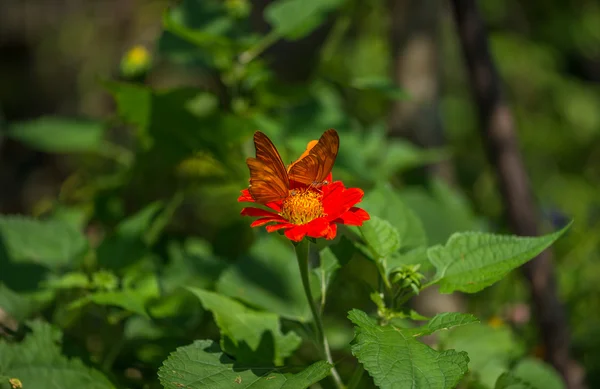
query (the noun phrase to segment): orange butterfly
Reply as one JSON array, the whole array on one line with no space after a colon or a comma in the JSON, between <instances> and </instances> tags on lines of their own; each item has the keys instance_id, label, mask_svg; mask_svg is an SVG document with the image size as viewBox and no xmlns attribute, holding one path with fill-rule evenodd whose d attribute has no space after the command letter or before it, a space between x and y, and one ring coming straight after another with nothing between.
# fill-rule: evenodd
<instances>
[{"instance_id":1,"label":"orange butterfly","mask_svg":"<svg viewBox=\"0 0 600 389\"><path fill-rule=\"evenodd\" d=\"M325 132L318 141L311 141L306 150L299 159L290 165L287 170L275 146L265 134L259 131L254 133L254 141L256 152L256 157L246 159L250 172L250 181L249 192L256 202L264 204L285 199L290 196L290 179L309 186L318 186L326 184L325 179L331 171L339 150L339 138L336 130L330 129Z\"/></svg>"}]
</instances>

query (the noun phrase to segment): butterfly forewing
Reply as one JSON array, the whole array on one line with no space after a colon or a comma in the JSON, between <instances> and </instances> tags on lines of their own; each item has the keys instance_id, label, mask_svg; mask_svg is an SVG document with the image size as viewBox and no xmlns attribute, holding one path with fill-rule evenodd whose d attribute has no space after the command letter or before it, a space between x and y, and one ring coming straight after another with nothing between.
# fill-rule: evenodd
<instances>
[{"instance_id":1,"label":"butterfly forewing","mask_svg":"<svg viewBox=\"0 0 600 389\"><path fill-rule=\"evenodd\" d=\"M248 158L247 162L250 172L250 182L249 191L254 200L263 204L284 199L289 195L289 178L284 164L277 150L271 141L264 133L257 131L254 135L254 142L256 150L256 158Z\"/></svg>"},{"instance_id":2,"label":"butterfly forewing","mask_svg":"<svg viewBox=\"0 0 600 389\"><path fill-rule=\"evenodd\" d=\"M291 166L289 174L290 178L298 182L308 185L323 183L325 179L331 171L335 162L339 148L339 137L337 133L334 129L329 129L323 133L319 140L310 150L307 156L302 158Z\"/></svg>"}]
</instances>

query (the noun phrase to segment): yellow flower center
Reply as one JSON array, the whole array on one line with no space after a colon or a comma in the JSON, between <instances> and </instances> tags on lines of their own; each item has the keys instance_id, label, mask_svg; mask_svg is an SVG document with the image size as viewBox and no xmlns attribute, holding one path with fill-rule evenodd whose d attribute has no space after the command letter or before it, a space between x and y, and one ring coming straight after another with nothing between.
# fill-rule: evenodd
<instances>
[{"instance_id":1,"label":"yellow flower center","mask_svg":"<svg viewBox=\"0 0 600 389\"><path fill-rule=\"evenodd\" d=\"M280 215L291 223L299 225L305 224L319 217L325 216L321 200L322 194L313 190L305 190L303 191L292 191L292 194L283 201L282 212L281 210Z\"/></svg>"}]
</instances>

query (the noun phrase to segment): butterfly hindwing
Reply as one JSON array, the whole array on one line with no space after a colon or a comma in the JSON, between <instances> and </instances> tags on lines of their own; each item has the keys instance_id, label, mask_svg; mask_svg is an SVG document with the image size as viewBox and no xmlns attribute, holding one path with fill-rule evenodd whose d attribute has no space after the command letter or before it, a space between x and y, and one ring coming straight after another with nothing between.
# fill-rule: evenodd
<instances>
[{"instance_id":1,"label":"butterfly hindwing","mask_svg":"<svg viewBox=\"0 0 600 389\"><path fill-rule=\"evenodd\" d=\"M322 183L331 171L335 162L339 148L339 137L337 133L334 129L326 130L315 145L308 151L308 155L295 162L290 168L289 177L296 181L308 185L312 185L316 183Z\"/></svg>"}]
</instances>

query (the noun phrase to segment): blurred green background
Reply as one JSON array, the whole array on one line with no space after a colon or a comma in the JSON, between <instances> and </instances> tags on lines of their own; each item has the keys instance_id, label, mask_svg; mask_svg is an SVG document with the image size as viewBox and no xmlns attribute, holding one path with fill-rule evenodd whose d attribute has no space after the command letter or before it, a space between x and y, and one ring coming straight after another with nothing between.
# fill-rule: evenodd
<instances>
[{"instance_id":1,"label":"blurred green background","mask_svg":"<svg viewBox=\"0 0 600 389\"><path fill-rule=\"evenodd\" d=\"M121 311L111 311L110 320L100 325L93 321L105 311L90 309L76 314L64 308L65 286L41 288L55 278L65 283L63 265L30 272L3 262L0 279L5 301L22 297L20 320L42 312L99 361L132 386L154 383L153 371L175 346L216 335L196 301L173 292L183 281L212 288L222 271L267 244L239 215L238 192L248 184L245 158L253 153L251 138L255 129L267 133L288 163L327 128L337 128L342 142L333 177L368 191L385 182L394 186L397 196L419 217L430 245L442 243L455 231L480 230L507 233L498 187L484 152L465 68L448 3L435 0L313 0L309 1L187 0L181 2L129 0L83 1L8 0L0 6L0 212L60 220L84 230L96 251L78 267L110 270L106 283L116 275L121 283L136 271L153 269L160 273L160 288L168 297L153 303L153 315L161 319L151 325L141 316L124 317ZM505 83L505 91L515 115L519 140L546 232L557 230L572 218L576 221L569 233L554 246L560 298L566 303L573 344L573 356L585 366L589 387L600 387L600 50L600 3L592 0L544 1L488 0L479 2L488 28L491 48ZM527 293L518 273L475 296L447 301L433 296L416 304L427 312L466 307L483 319L501 320L512 328L524 355L539 355L539 340L530 319ZM357 267L349 264L332 293L332 328L350 326L343 322L347 309L369 303ZM115 353L104 349L102 338L118 332L122 345ZM85 330L92 320L98 327L96 344ZM348 340L347 331L339 330L339 349ZM172 332L174 322L181 323L179 332ZM128 377L128 367L141 371ZM49 290L55 295L37 298Z\"/></svg>"}]
</instances>

